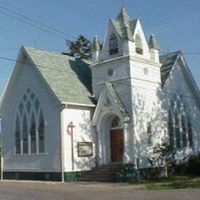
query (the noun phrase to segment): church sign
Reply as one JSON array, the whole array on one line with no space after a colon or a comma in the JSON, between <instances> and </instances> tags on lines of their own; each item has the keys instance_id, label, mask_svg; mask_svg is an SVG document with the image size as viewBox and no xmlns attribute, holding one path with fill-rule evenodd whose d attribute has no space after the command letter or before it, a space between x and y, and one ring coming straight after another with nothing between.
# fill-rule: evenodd
<instances>
[{"instance_id":1,"label":"church sign","mask_svg":"<svg viewBox=\"0 0 200 200\"><path fill-rule=\"evenodd\" d=\"M93 149L92 142L78 142L78 157L89 157L93 155Z\"/></svg>"}]
</instances>

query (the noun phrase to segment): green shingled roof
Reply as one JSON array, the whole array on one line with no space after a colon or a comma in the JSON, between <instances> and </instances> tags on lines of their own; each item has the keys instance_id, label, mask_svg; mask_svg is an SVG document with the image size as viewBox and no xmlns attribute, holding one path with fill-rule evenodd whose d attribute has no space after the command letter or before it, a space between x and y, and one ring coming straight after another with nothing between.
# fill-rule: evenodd
<instances>
[{"instance_id":1,"label":"green shingled roof","mask_svg":"<svg viewBox=\"0 0 200 200\"><path fill-rule=\"evenodd\" d=\"M53 53L41 50L28 47L25 47L24 49L28 56L37 68L53 92L61 102L70 103L90 105L95 105L92 98L91 87L91 71L89 67L89 62L80 59L76 59L72 57L65 55Z\"/></svg>"}]
</instances>

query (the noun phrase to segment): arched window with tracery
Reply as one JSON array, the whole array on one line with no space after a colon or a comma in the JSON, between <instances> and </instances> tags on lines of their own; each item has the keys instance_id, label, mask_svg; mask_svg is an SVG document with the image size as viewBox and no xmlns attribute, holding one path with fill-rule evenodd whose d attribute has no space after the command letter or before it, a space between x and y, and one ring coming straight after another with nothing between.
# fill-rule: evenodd
<instances>
[{"instance_id":1,"label":"arched window with tracery","mask_svg":"<svg viewBox=\"0 0 200 200\"><path fill-rule=\"evenodd\" d=\"M109 54L112 55L119 53L118 52L118 43L116 35L114 33L110 35L109 42Z\"/></svg>"},{"instance_id":2,"label":"arched window with tracery","mask_svg":"<svg viewBox=\"0 0 200 200\"><path fill-rule=\"evenodd\" d=\"M45 151L45 124L43 112L41 107L39 101L34 93L29 89L27 89L20 102L18 107L17 114L15 122L15 153L18 154L31 154L44 153Z\"/></svg>"},{"instance_id":3,"label":"arched window with tracery","mask_svg":"<svg viewBox=\"0 0 200 200\"><path fill-rule=\"evenodd\" d=\"M189 113L183 100L184 99L179 96L178 96L171 99L168 115L168 130L170 147L173 149L173 148L178 149L180 149L188 147L193 147L193 135L191 119L190 118Z\"/></svg>"},{"instance_id":4,"label":"arched window with tracery","mask_svg":"<svg viewBox=\"0 0 200 200\"><path fill-rule=\"evenodd\" d=\"M136 53L141 54L143 54L143 49L142 40L140 36L141 35L137 33L135 37L135 41Z\"/></svg>"}]
</instances>

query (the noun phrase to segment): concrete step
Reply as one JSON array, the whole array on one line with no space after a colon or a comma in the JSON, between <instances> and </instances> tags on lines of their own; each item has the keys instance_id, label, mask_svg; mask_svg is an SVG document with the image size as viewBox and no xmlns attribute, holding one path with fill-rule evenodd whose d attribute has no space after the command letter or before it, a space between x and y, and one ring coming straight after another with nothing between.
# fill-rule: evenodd
<instances>
[{"instance_id":1,"label":"concrete step","mask_svg":"<svg viewBox=\"0 0 200 200\"><path fill-rule=\"evenodd\" d=\"M116 173L121 169L123 165L121 164L111 164L109 165L104 165L99 167L95 167L89 171L83 172L82 171L81 177L77 180L82 181L98 181L111 182L116 180Z\"/></svg>"}]
</instances>

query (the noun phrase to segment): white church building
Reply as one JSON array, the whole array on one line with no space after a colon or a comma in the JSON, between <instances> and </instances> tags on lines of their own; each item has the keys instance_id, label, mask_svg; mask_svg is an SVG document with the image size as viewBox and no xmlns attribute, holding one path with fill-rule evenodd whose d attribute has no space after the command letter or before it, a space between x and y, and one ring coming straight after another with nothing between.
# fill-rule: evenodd
<instances>
[{"instance_id":1,"label":"white church building","mask_svg":"<svg viewBox=\"0 0 200 200\"><path fill-rule=\"evenodd\" d=\"M147 41L139 19L131 20L123 7L117 17L109 21L105 40L101 46L96 36L92 44L92 61L87 61L61 54L54 53L28 47L22 47L19 53L18 60L13 71L2 99L0 111L2 124L2 167L4 179L42 179L59 181L66 179L67 175L89 170L97 166L111 165L117 163L137 163L141 169L149 167L148 158L152 153L152 148L165 140L177 154L177 160L200 152L200 94L195 82L182 53L178 51L160 55L158 43L153 35Z\"/></svg>"}]
</instances>

